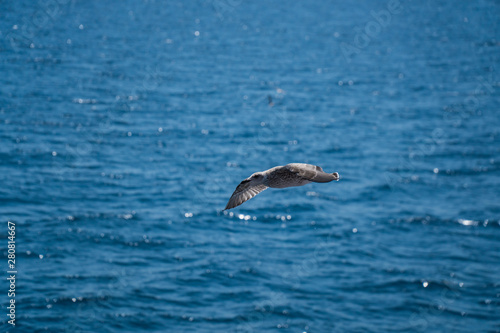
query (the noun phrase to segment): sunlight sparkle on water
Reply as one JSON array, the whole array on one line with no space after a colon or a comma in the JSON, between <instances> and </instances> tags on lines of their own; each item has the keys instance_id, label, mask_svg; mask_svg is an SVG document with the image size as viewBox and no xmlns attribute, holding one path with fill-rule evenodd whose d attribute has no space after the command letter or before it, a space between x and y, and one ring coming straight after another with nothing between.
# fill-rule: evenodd
<instances>
[{"instance_id":1,"label":"sunlight sparkle on water","mask_svg":"<svg viewBox=\"0 0 500 333\"><path fill-rule=\"evenodd\" d=\"M463 219L459 219L458 222L459 223L465 226L477 226L479 222L471 220Z\"/></svg>"}]
</instances>

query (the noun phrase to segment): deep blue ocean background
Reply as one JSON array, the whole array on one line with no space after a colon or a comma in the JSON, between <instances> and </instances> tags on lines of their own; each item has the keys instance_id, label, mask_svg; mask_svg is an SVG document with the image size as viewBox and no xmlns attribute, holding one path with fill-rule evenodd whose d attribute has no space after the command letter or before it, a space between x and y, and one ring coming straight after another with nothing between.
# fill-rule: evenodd
<instances>
[{"instance_id":1,"label":"deep blue ocean background","mask_svg":"<svg viewBox=\"0 0 500 333\"><path fill-rule=\"evenodd\" d=\"M288 1L205 0L201 1L21 1L0 2L0 174L1 332L500 332L500 3L494 0L460 1L445 0ZM341 174L341 181L280 190L270 189L231 211L222 211L237 184L252 173L292 162L310 163ZM16 328L7 323L7 221L16 222Z\"/></svg>"}]
</instances>

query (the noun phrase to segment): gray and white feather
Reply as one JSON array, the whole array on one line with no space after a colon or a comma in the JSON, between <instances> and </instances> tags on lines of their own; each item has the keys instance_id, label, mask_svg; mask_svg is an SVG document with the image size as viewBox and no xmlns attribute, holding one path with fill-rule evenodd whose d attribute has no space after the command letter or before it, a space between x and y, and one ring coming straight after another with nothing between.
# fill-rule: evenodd
<instances>
[{"instance_id":1,"label":"gray and white feather","mask_svg":"<svg viewBox=\"0 0 500 333\"><path fill-rule=\"evenodd\" d=\"M300 163L292 163L284 166L277 166L265 171L255 173L240 183L236 188L225 208L227 210L238 206L250 199L269 187L274 188L284 188L305 185L312 182L324 183L334 181L338 181L340 177L337 172L331 173L324 172L321 167L313 165Z\"/></svg>"}]
</instances>

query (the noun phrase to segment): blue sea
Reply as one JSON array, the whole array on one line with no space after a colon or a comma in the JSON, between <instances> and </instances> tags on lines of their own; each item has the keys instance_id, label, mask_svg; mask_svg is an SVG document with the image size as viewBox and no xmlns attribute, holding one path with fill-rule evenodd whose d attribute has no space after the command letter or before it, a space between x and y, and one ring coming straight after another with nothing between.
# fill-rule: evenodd
<instances>
[{"instance_id":1,"label":"blue sea","mask_svg":"<svg viewBox=\"0 0 500 333\"><path fill-rule=\"evenodd\" d=\"M24 0L0 2L0 282L0 331L13 332L500 332L500 2L493 0L463 1L442 0L276 1L211 0L193 1L128 0L124 1ZM315 164L342 177L336 182L283 189L269 189L235 209L223 210L236 185L253 173L293 162ZM8 222L15 226L15 266L8 268ZM11 270L15 276L15 297L9 294ZM15 301L15 322L9 317L11 300Z\"/></svg>"}]
</instances>

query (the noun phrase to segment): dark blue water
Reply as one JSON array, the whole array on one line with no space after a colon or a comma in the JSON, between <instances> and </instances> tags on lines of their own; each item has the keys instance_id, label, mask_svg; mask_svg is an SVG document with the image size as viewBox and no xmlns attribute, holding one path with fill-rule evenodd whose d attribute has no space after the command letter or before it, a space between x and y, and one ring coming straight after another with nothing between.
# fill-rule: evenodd
<instances>
[{"instance_id":1,"label":"dark blue water","mask_svg":"<svg viewBox=\"0 0 500 333\"><path fill-rule=\"evenodd\" d=\"M197 1L26 1L5 1L0 4L0 147L1 285L1 330L12 332L442 332L500 332L500 119L499 115L500 5L497 1L331 1L315 2L215 0ZM311 163L341 174L341 181L280 190L269 189L234 210L222 211L236 185L254 172L293 162ZM7 321L7 221L16 222L16 328Z\"/></svg>"}]
</instances>

